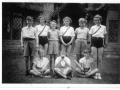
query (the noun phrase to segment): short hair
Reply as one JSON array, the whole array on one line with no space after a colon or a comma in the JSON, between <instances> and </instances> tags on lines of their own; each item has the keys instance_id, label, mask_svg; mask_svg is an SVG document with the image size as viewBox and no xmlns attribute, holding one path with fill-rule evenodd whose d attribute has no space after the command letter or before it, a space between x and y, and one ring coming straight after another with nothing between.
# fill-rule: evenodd
<instances>
[{"instance_id":1,"label":"short hair","mask_svg":"<svg viewBox=\"0 0 120 90\"><path fill-rule=\"evenodd\" d=\"M83 54L87 53L91 53L91 50L87 48L88 49L86 49L81 53Z\"/></svg>"},{"instance_id":2,"label":"short hair","mask_svg":"<svg viewBox=\"0 0 120 90\"><path fill-rule=\"evenodd\" d=\"M29 16L28 17L27 15L26 20L31 21L33 21L33 17Z\"/></svg>"},{"instance_id":3,"label":"short hair","mask_svg":"<svg viewBox=\"0 0 120 90\"><path fill-rule=\"evenodd\" d=\"M38 20L40 20L42 17L46 23L46 20L44 16L38 16Z\"/></svg>"},{"instance_id":4,"label":"short hair","mask_svg":"<svg viewBox=\"0 0 120 90\"><path fill-rule=\"evenodd\" d=\"M102 16L101 16L98 14L93 17L95 18L99 18L101 22L102 20Z\"/></svg>"},{"instance_id":5,"label":"short hair","mask_svg":"<svg viewBox=\"0 0 120 90\"><path fill-rule=\"evenodd\" d=\"M72 22L72 21L70 17L67 16L63 18L63 23L66 19L70 21L71 24Z\"/></svg>"},{"instance_id":6,"label":"short hair","mask_svg":"<svg viewBox=\"0 0 120 90\"><path fill-rule=\"evenodd\" d=\"M77 21L80 22L88 23L87 22L87 20L85 18L81 18Z\"/></svg>"},{"instance_id":7,"label":"short hair","mask_svg":"<svg viewBox=\"0 0 120 90\"><path fill-rule=\"evenodd\" d=\"M55 20L51 20L53 21L50 21L50 25L52 22L57 23Z\"/></svg>"}]
</instances>

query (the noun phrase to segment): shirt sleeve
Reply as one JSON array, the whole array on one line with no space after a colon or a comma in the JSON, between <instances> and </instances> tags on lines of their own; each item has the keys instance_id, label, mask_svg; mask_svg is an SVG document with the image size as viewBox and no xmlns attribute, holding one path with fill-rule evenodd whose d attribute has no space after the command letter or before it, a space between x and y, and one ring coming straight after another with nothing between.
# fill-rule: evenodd
<instances>
[{"instance_id":1,"label":"shirt sleeve","mask_svg":"<svg viewBox=\"0 0 120 90\"><path fill-rule=\"evenodd\" d=\"M79 61L79 63L83 63L83 59L82 57Z\"/></svg>"},{"instance_id":2,"label":"shirt sleeve","mask_svg":"<svg viewBox=\"0 0 120 90\"><path fill-rule=\"evenodd\" d=\"M60 61L60 57L57 57L55 61L55 67Z\"/></svg>"},{"instance_id":3,"label":"shirt sleeve","mask_svg":"<svg viewBox=\"0 0 120 90\"><path fill-rule=\"evenodd\" d=\"M74 28L72 26L71 31L71 36L75 36Z\"/></svg>"},{"instance_id":4,"label":"shirt sleeve","mask_svg":"<svg viewBox=\"0 0 120 90\"><path fill-rule=\"evenodd\" d=\"M93 28L92 26L89 32L89 34L93 34Z\"/></svg>"},{"instance_id":5,"label":"shirt sleeve","mask_svg":"<svg viewBox=\"0 0 120 90\"><path fill-rule=\"evenodd\" d=\"M66 56L66 61L69 66L71 66L71 63L69 58L67 57Z\"/></svg>"},{"instance_id":6,"label":"shirt sleeve","mask_svg":"<svg viewBox=\"0 0 120 90\"><path fill-rule=\"evenodd\" d=\"M106 27L105 25L104 28L104 34L107 34Z\"/></svg>"}]
</instances>

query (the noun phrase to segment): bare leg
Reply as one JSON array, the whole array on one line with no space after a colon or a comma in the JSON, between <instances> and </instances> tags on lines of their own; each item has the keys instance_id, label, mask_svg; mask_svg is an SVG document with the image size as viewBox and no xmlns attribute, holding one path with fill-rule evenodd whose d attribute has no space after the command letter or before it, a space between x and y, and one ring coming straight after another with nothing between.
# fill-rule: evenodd
<instances>
[{"instance_id":1,"label":"bare leg","mask_svg":"<svg viewBox=\"0 0 120 90\"><path fill-rule=\"evenodd\" d=\"M30 56L30 70L32 70L33 62L34 57L32 56Z\"/></svg>"},{"instance_id":2,"label":"bare leg","mask_svg":"<svg viewBox=\"0 0 120 90\"><path fill-rule=\"evenodd\" d=\"M45 57L47 55L48 49L48 44L45 44L44 47L45 53Z\"/></svg>"},{"instance_id":3,"label":"bare leg","mask_svg":"<svg viewBox=\"0 0 120 90\"><path fill-rule=\"evenodd\" d=\"M95 47L91 47L91 51L92 50L91 54L95 61L94 60L95 66L95 68L98 68L97 61L97 48Z\"/></svg>"},{"instance_id":4,"label":"bare leg","mask_svg":"<svg viewBox=\"0 0 120 90\"><path fill-rule=\"evenodd\" d=\"M72 70L69 66L68 68L65 68L63 72L64 75L67 75L72 72Z\"/></svg>"},{"instance_id":5,"label":"bare leg","mask_svg":"<svg viewBox=\"0 0 120 90\"><path fill-rule=\"evenodd\" d=\"M79 54L76 54L76 58L77 62L79 62L80 56Z\"/></svg>"},{"instance_id":6,"label":"bare leg","mask_svg":"<svg viewBox=\"0 0 120 90\"><path fill-rule=\"evenodd\" d=\"M25 57L26 67L26 75L30 74L29 73L29 56L27 56Z\"/></svg>"},{"instance_id":7,"label":"bare leg","mask_svg":"<svg viewBox=\"0 0 120 90\"><path fill-rule=\"evenodd\" d=\"M58 74L64 78L67 78L67 76L63 74L61 70L58 68L54 68L54 72Z\"/></svg>"},{"instance_id":8,"label":"bare leg","mask_svg":"<svg viewBox=\"0 0 120 90\"><path fill-rule=\"evenodd\" d=\"M98 68L100 71L101 73L102 65L102 61L103 51L103 47L99 48L98 49Z\"/></svg>"},{"instance_id":9,"label":"bare leg","mask_svg":"<svg viewBox=\"0 0 120 90\"><path fill-rule=\"evenodd\" d=\"M56 59L57 58L57 54L54 54L54 64Z\"/></svg>"},{"instance_id":10,"label":"bare leg","mask_svg":"<svg viewBox=\"0 0 120 90\"><path fill-rule=\"evenodd\" d=\"M89 73L85 76L88 77L96 74L99 70L97 69L98 68L94 69Z\"/></svg>"},{"instance_id":11,"label":"bare leg","mask_svg":"<svg viewBox=\"0 0 120 90\"><path fill-rule=\"evenodd\" d=\"M64 46L63 44L61 45L62 49L61 51L65 51L66 53L66 46Z\"/></svg>"},{"instance_id":12,"label":"bare leg","mask_svg":"<svg viewBox=\"0 0 120 90\"><path fill-rule=\"evenodd\" d=\"M54 55L50 54L50 72L52 69L52 56Z\"/></svg>"},{"instance_id":13,"label":"bare leg","mask_svg":"<svg viewBox=\"0 0 120 90\"><path fill-rule=\"evenodd\" d=\"M30 70L30 74L37 76L38 76L42 73L38 72L34 71L35 70Z\"/></svg>"},{"instance_id":14,"label":"bare leg","mask_svg":"<svg viewBox=\"0 0 120 90\"><path fill-rule=\"evenodd\" d=\"M45 75L50 74L50 69L46 69L44 72Z\"/></svg>"},{"instance_id":15,"label":"bare leg","mask_svg":"<svg viewBox=\"0 0 120 90\"><path fill-rule=\"evenodd\" d=\"M43 47L40 43L39 45L39 49L43 49Z\"/></svg>"},{"instance_id":16,"label":"bare leg","mask_svg":"<svg viewBox=\"0 0 120 90\"><path fill-rule=\"evenodd\" d=\"M67 48L67 56L69 56L71 51L71 45L68 45Z\"/></svg>"}]
</instances>

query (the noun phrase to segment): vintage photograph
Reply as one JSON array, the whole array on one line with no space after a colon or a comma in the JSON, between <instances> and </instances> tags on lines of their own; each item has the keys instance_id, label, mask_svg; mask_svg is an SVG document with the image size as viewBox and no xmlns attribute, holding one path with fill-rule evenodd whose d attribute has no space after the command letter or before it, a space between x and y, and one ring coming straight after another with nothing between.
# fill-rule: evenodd
<instances>
[{"instance_id":1,"label":"vintage photograph","mask_svg":"<svg viewBox=\"0 0 120 90\"><path fill-rule=\"evenodd\" d=\"M12 83L18 84L22 83L27 84L83 84L120 84L120 3L113 3L115 4L109 3L75 3L63 2L59 3L43 2L2 2L2 84L14 84Z\"/></svg>"}]
</instances>

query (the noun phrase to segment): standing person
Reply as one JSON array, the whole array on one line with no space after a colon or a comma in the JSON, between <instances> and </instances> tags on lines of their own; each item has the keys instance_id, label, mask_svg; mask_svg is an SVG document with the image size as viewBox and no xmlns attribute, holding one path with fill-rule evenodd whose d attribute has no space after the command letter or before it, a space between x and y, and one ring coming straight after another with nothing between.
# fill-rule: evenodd
<instances>
[{"instance_id":1,"label":"standing person","mask_svg":"<svg viewBox=\"0 0 120 90\"><path fill-rule=\"evenodd\" d=\"M51 77L53 75L53 70L52 67L54 64L53 64L53 61L55 63L55 60L58 54L59 54L59 45L58 45L59 44L59 30L56 29L57 24L55 20L52 21L50 22L51 29L49 31L48 33L49 46L48 47L49 47L48 52L50 56L50 71L51 71ZM52 59L54 57L54 61ZM53 65L52 64L53 64Z\"/></svg>"},{"instance_id":2,"label":"standing person","mask_svg":"<svg viewBox=\"0 0 120 90\"><path fill-rule=\"evenodd\" d=\"M38 53L39 56L34 59L33 62L33 66L31 72L30 70L30 74L36 76L40 76L40 77L50 73L50 70L48 68L49 60L48 59L44 57L44 51L40 49L39 48Z\"/></svg>"},{"instance_id":3,"label":"standing person","mask_svg":"<svg viewBox=\"0 0 120 90\"><path fill-rule=\"evenodd\" d=\"M76 28L75 33L76 38L75 45L75 49L76 59L78 62L81 57L82 59L82 52L85 51L83 50L87 48L87 42L89 34L89 30L86 26L85 28L86 22L87 21L83 18L81 18L78 20L79 24L80 27Z\"/></svg>"},{"instance_id":4,"label":"standing person","mask_svg":"<svg viewBox=\"0 0 120 90\"><path fill-rule=\"evenodd\" d=\"M96 25L92 26L89 32L91 39L91 48L93 57L95 60L96 66L99 70L99 73L97 73L97 78L99 79L103 79L101 77L101 73L102 61L103 51L106 40L106 34L107 34L106 30L106 26L102 25L101 26L102 17L99 15L95 15L93 19L95 24Z\"/></svg>"},{"instance_id":5,"label":"standing person","mask_svg":"<svg viewBox=\"0 0 120 90\"><path fill-rule=\"evenodd\" d=\"M67 79L71 79L72 75L71 61L70 60L66 55L66 52L65 51L61 51L61 56L57 57L55 61L55 69L54 67L55 78L57 78L61 77Z\"/></svg>"},{"instance_id":6,"label":"standing person","mask_svg":"<svg viewBox=\"0 0 120 90\"><path fill-rule=\"evenodd\" d=\"M62 50L66 51L68 57L70 53L71 52L71 48L73 40L75 35L74 32L74 28L70 26L70 23L72 23L72 21L70 17L66 17L63 19L64 27L63 25L60 29L60 38L62 45Z\"/></svg>"},{"instance_id":7,"label":"standing person","mask_svg":"<svg viewBox=\"0 0 120 90\"><path fill-rule=\"evenodd\" d=\"M39 17L40 24L35 27L37 31L38 38L37 39L37 44L39 45L39 49L43 49L45 52L45 57L47 55L48 45L48 40L47 35L50 28L48 28L50 27L45 24L45 18L43 17Z\"/></svg>"},{"instance_id":8,"label":"standing person","mask_svg":"<svg viewBox=\"0 0 120 90\"><path fill-rule=\"evenodd\" d=\"M99 70L96 68L94 68L94 62L93 58L90 57L90 50L89 49L85 49L82 53L84 54L84 57L79 60L79 64L78 62L75 63L78 63L79 67L75 69L78 74L78 76L84 77L88 77L93 76L93 78L97 79L96 76L96 74Z\"/></svg>"},{"instance_id":9,"label":"standing person","mask_svg":"<svg viewBox=\"0 0 120 90\"><path fill-rule=\"evenodd\" d=\"M30 60L30 69L32 69L33 59L36 53L36 45L38 47L36 43L36 36L37 38L36 30L33 26L32 28L33 20L33 18L31 16L27 16L26 20L27 26L22 28L21 35L21 46L23 47L24 51L24 55L26 63L26 75L29 75L29 58Z\"/></svg>"}]
</instances>

